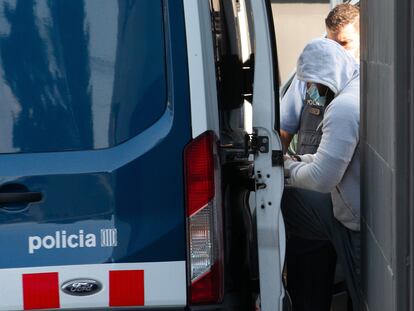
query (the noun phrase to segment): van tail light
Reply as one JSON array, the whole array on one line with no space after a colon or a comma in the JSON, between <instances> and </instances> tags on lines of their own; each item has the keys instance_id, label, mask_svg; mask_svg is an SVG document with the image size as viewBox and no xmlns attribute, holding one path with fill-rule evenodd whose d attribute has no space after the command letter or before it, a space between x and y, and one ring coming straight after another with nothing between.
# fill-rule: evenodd
<instances>
[{"instance_id":1,"label":"van tail light","mask_svg":"<svg viewBox=\"0 0 414 311\"><path fill-rule=\"evenodd\" d=\"M207 131L194 140L185 148L185 171L186 193L188 242L187 246L188 252L189 294L189 304L198 304L217 303L222 300L224 287L223 264L223 248L222 215L219 176L219 163L216 151L216 141L214 132Z\"/></svg>"}]
</instances>

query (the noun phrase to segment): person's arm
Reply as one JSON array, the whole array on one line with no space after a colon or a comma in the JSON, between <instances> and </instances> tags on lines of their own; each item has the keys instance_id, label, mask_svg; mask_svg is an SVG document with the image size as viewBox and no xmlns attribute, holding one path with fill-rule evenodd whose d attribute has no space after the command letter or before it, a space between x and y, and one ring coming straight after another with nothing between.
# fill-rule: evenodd
<instances>
[{"instance_id":1,"label":"person's arm","mask_svg":"<svg viewBox=\"0 0 414 311\"><path fill-rule=\"evenodd\" d=\"M339 184L352 158L359 139L359 116L356 105L352 106L342 102L337 102L336 106L332 105L326 110L323 127L323 133L320 145L316 154L312 156L312 161L307 163L297 161L287 158L285 161L285 168L289 174L288 184L295 187L307 189L320 192L329 193Z\"/></svg>"},{"instance_id":2,"label":"person's arm","mask_svg":"<svg viewBox=\"0 0 414 311\"><path fill-rule=\"evenodd\" d=\"M282 144L283 149L283 153L286 153L290 144L291 141L294 135L289 133L286 131L282 129L280 129L280 137Z\"/></svg>"},{"instance_id":3,"label":"person's arm","mask_svg":"<svg viewBox=\"0 0 414 311\"><path fill-rule=\"evenodd\" d=\"M300 119L303 107L303 95L306 89L306 84L295 77L293 80L286 93L283 97L280 104L280 136L282 142L283 150L286 151L294 135L297 131L299 127Z\"/></svg>"}]
</instances>

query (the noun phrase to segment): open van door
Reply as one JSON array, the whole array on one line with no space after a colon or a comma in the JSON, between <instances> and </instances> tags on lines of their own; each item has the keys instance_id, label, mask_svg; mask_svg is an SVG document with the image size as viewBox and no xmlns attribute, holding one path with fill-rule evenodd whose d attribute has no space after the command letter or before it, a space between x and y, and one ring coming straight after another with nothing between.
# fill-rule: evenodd
<instances>
[{"instance_id":1,"label":"open van door","mask_svg":"<svg viewBox=\"0 0 414 311\"><path fill-rule=\"evenodd\" d=\"M274 30L269 1L265 0L257 1L248 1L253 18L255 45L255 60L253 98L253 132L250 143L250 148L254 154L254 170L256 186L256 208L260 287L261 310L268 311L282 310L284 293L282 281L282 274L285 251L285 230L280 205L284 185L283 170L283 157L281 143L276 129L278 125L278 76Z\"/></svg>"}]
</instances>

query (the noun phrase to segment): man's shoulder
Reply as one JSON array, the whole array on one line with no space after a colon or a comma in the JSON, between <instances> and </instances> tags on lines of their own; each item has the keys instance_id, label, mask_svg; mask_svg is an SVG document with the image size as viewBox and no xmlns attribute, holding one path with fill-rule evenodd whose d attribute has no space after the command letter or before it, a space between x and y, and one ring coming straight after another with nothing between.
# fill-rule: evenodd
<instances>
[{"instance_id":1,"label":"man's shoulder","mask_svg":"<svg viewBox=\"0 0 414 311\"><path fill-rule=\"evenodd\" d=\"M358 98L358 102L359 102L360 88L360 80L358 75L358 78L355 78L349 82L349 83L342 91L338 96L339 97L340 95L349 97L349 96L354 98L354 97Z\"/></svg>"},{"instance_id":2,"label":"man's shoulder","mask_svg":"<svg viewBox=\"0 0 414 311\"><path fill-rule=\"evenodd\" d=\"M330 104L326 110L326 114L332 116L346 117L357 118L359 119L360 110L359 97L359 91L356 95L354 92L344 92L335 97L334 99Z\"/></svg>"},{"instance_id":3,"label":"man's shoulder","mask_svg":"<svg viewBox=\"0 0 414 311\"><path fill-rule=\"evenodd\" d=\"M360 96L359 79L354 79L335 97L331 104L338 107L337 109L342 109L345 107L344 106L348 108L352 107L356 107L359 109Z\"/></svg>"}]
</instances>

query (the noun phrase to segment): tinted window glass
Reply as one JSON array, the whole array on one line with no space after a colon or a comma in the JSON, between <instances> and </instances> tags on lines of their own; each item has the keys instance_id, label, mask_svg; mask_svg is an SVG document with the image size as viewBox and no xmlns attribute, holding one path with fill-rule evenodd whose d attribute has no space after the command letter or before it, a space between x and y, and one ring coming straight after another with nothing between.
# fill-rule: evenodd
<instances>
[{"instance_id":1,"label":"tinted window glass","mask_svg":"<svg viewBox=\"0 0 414 311\"><path fill-rule=\"evenodd\" d=\"M138 134L157 120L165 109L166 102L165 61L162 4L159 0L0 0L0 153L78 150L104 148L116 145Z\"/></svg>"}]
</instances>

